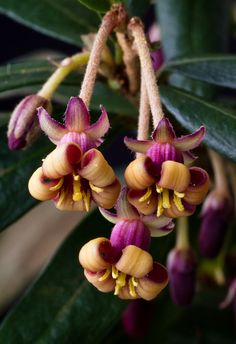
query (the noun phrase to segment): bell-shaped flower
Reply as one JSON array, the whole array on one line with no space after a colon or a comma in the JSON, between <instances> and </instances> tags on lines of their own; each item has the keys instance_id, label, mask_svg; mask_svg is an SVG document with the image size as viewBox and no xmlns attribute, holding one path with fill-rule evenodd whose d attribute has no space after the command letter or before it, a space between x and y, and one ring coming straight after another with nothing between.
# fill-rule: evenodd
<instances>
[{"instance_id":1,"label":"bell-shaped flower","mask_svg":"<svg viewBox=\"0 0 236 344\"><path fill-rule=\"evenodd\" d=\"M211 258L216 257L219 253L223 245L224 241L228 228L233 216L233 205L229 196L227 192L223 192L220 190L215 189L210 192L205 201L202 208L201 217L201 225L199 235L199 246L201 254L206 257Z\"/></svg>"},{"instance_id":2,"label":"bell-shaped flower","mask_svg":"<svg viewBox=\"0 0 236 344\"><path fill-rule=\"evenodd\" d=\"M167 267L168 271L170 280L170 290L171 296L175 304L182 306L190 304L192 301L195 293L196 275L196 259L193 251L191 248L185 249L181 249L175 248L168 253Z\"/></svg>"},{"instance_id":3,"label":"bell-shaped flower","mask_svg":"<svg viewBox=\"0 0 236 344\"><path fill-rule=\"evenodd\" d=\"M39 108L39 118L40 126L49 137L57 146L43 161L42 166L37 169L31 177L29 181L29 190L32 196L37 199L42 201L51 199L55 201L56 207L62 210L70 210L89 211L92 199L97 204L105 208L110 208L114 206L120 191L120 184L112 168L107 162L100 151L94 148L102 143L100 136L103 136L109 127L109 122L105 110L103 112L99 120L93 125L89 125L89 114L82 100L77 97L72 97L68 104L65 116L65 126L61 125L50 117L44 109Z\"/></svg>"},{"instance_id":4,"label":"bell-shaped flower","mask_svg":"<svg viewBox=\"0 0 236 344\"><path fill-rule=\"evenodd\" d=\"M153 261L152 257L148 251L150 243L150 236L165 235L169 233L173 228L171 220L163 216L158 219L154 216L145 216L141 217L135 209L128 203L125 188L121 193L116 206L117 214L114 214L103 209L100 210L103 216L113 223L116 223L112 230L110 239L102 238L98 238L90 241L81 248L79 255L79 260L84 269L85 276L96 288L103 292L109 292L114 290L114 294L123 299L131 299L142 298L148 300L155 298L168 282L168 278L165 267L158 263Z\"/></svg>"},{"instance_id":5,"label":"bell-shaped flower","mask_svg":"<svg viewBox=\"0 0 236 344\"><path fill-rule=\"evenodd\" d=\"M189 168L187 165L194 161L195 158L190 151L199 145L203 137L205 131L204 127L200 127L195 133L177 138L171 125L167 118L162 118L152 136L152 140L141 141L125 138L126 145L132 150L144 154L129 164L125 172L125 179L127 184L130 189L128 196L129 201L143 214L153 214L155 211L157 216L163 214L170 217L189 216L195 211L195 206L202 202L208 190L209 179L207 173L203 169L196 167Z\"/></svg>"}]
</instances>

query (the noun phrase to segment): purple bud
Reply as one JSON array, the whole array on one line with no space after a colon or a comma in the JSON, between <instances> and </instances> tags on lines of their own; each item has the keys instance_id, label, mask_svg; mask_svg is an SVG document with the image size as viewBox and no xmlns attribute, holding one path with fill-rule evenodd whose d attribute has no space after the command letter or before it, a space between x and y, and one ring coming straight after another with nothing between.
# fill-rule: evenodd
<instances>
[{"instance_id":1,"label":"purple bud","mask_svg":"<svg viewBox=\"0 0 236 344\"><path fill-rule=\"evenodd\" d=\"M163 52L161 48L158 49L158 50L151 52L151 57L154 70L155 71L159 70L164 61Z\"/></svg>"},{"instance_id":2,"label":"purple bud","mask_svg":"<svg viewBox=\"0 0 236 344\"><path fill-rule=\"evenodd\" d=\"M148 250L150 245L150 232L148 228L139 220L122 220L117 223L113 228L110 239L112 246L118 250L118 251L122 251L126 246L130 245L134 245L139 247L144 250Z\"/></svg>"},{"instance_id":3,"label":"purple bud","mask_svg":"<svg viewBox=\"0 0 236 344\"><path fill-rule=\"evenodd\" d=\"M7 132L8 140L8 145L11 150L15 150L23 148L28 145L32 143L40 130L38 122L37 112L37 108L41 106L45 107L47 109L51 107L50 102L46 99L36 94L34 95L30 95L24 98L16 107L11 116L8 127L8 134Z\"/></svg>"},{"instance_id":4,"label":"purple bud","mask_svg":"<svg viewBox=\"0 0 236 344\"><path fill-rule=\"evenodd\" d=\"M221 249L227 232L228 226L232 218L233 212L233 207L230 200L227 196L223 195L216 191L212 191L205 200L201 216L202 219L201 224L199 236L199 246L201 254L206 257L211 258L217 256Z\"/></svg>"},{"instance_id":5,"label":"purple bud","mask_svg":"<svg viewBox=\"0 0 236 344\"><path fill-rule=\"evenodd\" d=\"M122 322L124 330L126 335L136 340L144 337L148 331L153 317L154 306L152 302L148 302L142 299L138 299L131 302L126 308L122 315Z\"/></svg>"},{"instance_id":6,"label":"purple bud","mask_svg":"<svg viewBox=\"0 0 236 344\"><path fill-rule=\"evenodd\" d=\"M176 248L169 252L167 263L167 267L169 275L170 283L170 290L171 296L175 304L183 306L191 303L194 296L195 290L195 283L196 261L195 256L193 250L190 248L185 250L181 250Z\"/></svg>"}]
</instances>

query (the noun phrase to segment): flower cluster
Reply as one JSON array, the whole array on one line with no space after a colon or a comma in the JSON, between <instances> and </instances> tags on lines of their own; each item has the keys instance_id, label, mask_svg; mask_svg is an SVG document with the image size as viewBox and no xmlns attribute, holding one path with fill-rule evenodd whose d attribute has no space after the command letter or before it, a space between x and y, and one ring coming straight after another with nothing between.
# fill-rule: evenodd
<instances>
[{"instance_id":1,"label":"flower cluster","mask_svg":"<svg viewBox=\"0 0 236 344\"><path fill-rule=\"evenodd\" d=\"M190 152L200 144L205 132L204 127L200 127L195 133L177 138L171 124L167 118L162 118L152 136L152 140L145 140L141 141L125 137L125 143L127 147L136 152L143 153L143 155L137 158L129 164L125 172L125 179L129 188L128 197L131 204L136 207L138 211L146 215L156 213L157 218L163 214L168 217L172 218L191 215L195 210L196 206L202 202L208 190L209 178L206 171L198 167L189 167L188 165L194 161L196 157Z\"/></svg>"},{"instance_id":2,"label":"flower cluster","mask_svg":"<svg viewBox=\"0 0 236 344\"><path fill-rule=\"evenodd\" d=\"M48 136L51 141L56 144L56 148L43 160L42 166L37 169L29 180L29 190L32 196L41 201L53 199L57 208L63 210L70 210L89 211L92 200L101 207L105 208L109 208L113 207L120 192L120 184L112 168L105 159L102 154L97 148L102 142L102 138L109 128L109 122L105 108L102 108L102 114L96 123L90 125L90 118L89 113L82 99L78 97L71 97L68 104L65 114L65 126L51 118L47 111L42 107L38 109L38 115L40 127Z\"/></svg>"},{"instance_id":3,"label":"flower cluster","mask_svg":"<svg viewBox=\"0 0 236 344\"><path fill-rule=\"evenodd\" d=\"M91 240L82 247L79 254L79 260L84 269L84 273L88 281L101 291L106 292L114 291L115 295L122 299L131 299L142 298L146 300L150 300L156 297L167 284L168 280L168 275L164 266L154 261L151 255L148 251L150 244L151 235L156 236L160 236L168 234L173 228L172 220L161 215L158 219L154 216L141 216L127 200L127 192L124 188L117 202L116 209L118 213L115 214L101 208L100 210L103 216L115 225L112 230L110 239L101 237Z\"/></svg>"}]
</instances>

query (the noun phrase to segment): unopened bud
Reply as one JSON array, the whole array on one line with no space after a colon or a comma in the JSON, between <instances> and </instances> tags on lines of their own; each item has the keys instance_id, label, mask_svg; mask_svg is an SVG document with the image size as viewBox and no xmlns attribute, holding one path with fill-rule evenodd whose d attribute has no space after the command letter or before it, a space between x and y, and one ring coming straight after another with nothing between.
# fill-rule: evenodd
<instances>
[{"instance_id":1,"label":"unopened bud","mask_svg":"<svg viewBox=\"0 0 236 344\"><path fill-rule=\"evenodd\" d=\"M196 265L196 261L194 253L191 248L185 249L179 249L175 248L170 252L168 256L167 267L169 275L170 282L170 290L171 296L175 304L183 306L191 303L194 296L195 290L195 279Z\"/></svg>"},{"instance_id":2,"label":"unopened bud","mask_svg":"<svg viewBox=\"0 0 236 344\"><path fill-rule=\"evenodd\" d=\"M209 194L204 203L202 212L201 217L202 218L199 236L199 246L201 254L206 257L211 258L217 256L224 242L228 227L233 215L233 207L228 196L222 194L215 190Z\"/></svg>"},{"instance_id":3,"label":"unopened bud","mask_svg":"<svg viewBox=\"0 0 236 344\"><path fill-rule=\"evenodd\" d=\"M26 97L18 104L12 114L9 122L7 135L8 139L8 145L11 150L15 150L23 148L28 145L32 143L36 137L40 129L38 122L37 112L37 108L41 106L48 110L48 112L51 107L51 103L46 99L36 94L34 94Z\"/></svg>"}]
</instances>

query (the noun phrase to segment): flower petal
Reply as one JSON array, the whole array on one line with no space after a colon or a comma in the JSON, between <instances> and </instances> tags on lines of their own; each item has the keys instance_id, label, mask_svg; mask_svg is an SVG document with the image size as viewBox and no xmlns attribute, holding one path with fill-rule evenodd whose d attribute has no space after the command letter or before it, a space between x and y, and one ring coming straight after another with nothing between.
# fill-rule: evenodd
<instances>
[{"instance_id":1,"label":"flower petal","mask_svg":"<svg viewBox=\"0 0 236 344\"><path fill-rule=\"evenodd\" d=\"M125 145L131 150L135 152L144 153L152 146L153 142L149 140L139 140L133 139L126 137L125 136L124 141Z\"/></svg>"},{"instance_id":2,"label":"flower petal","mask_svg":"<svg viewBox=\"0 0 236 344\"><path fill-rule=\"evenodd\" d=\"M187 166L191 165L198 157L191 153L192 152L187 151L185 152L183 152L182 155L184 160L184 164Z\"/></svg>"},{"instance_id":3,"label":"flower petal","mask_svg":"<svg viewBox=\"0 0 236 344\"><path fill-rule=\"evenodd\" d=\"M79 132L83 131L90 126L90 116L87 108L82 99L78 97L71 97L68 103L65 113L65 125L68 130L73 131Z\"/></svg>"},{"instance_id":4,"label":"flower petal","mask_svg":"<svg viewBox=\"0 0 236 344\"><path fill-rule=\"evenodd\" d=\"M136 209L128 202L127 195L127 189L128 188L124 187L121 192L117 201L115 208L116 208L118 217L124 219L139 219L139 215Z\"/></svg>"},{"instance_id":5,"label":"flower petal","mask_svg":"<svg viewBox=\"0 0 236 344\"><path fill-rule=\"evenodd\" d=\"M159 143L172 143L172 142L176 137L174 130L170 122L167 118L163 117L161 120L158 124L157 128L154 131L152 135L153 140Z\"/></svg>"},{"instance_id":6,"label":"flower petal","mask_svg":"<svg viewBox=\"0 0 236 344\"><path fill-rule=\"evenodd\" d=\"M103 208L99 207L99 210L103 217L110 222L114 224L118 223L120 221L119 217L115 214Z\"/></svg>"},{"instance_id":7,"label":"flower petal","mask_svg":"<svg viewBox=\"0 0 236 344\"><path fill-rule=\"evenodd\" d=\"M68 132L64 126L51 117L48 113L43 107L39 107L37 115L38 115L40 127L53 143L58 144L62 137Z\"/></svg>"},{"instance_id":8,"label":"flower petal","mask_svg":"<svg viewBox=\"0 0 236 344\"><path fill-rule=\"evenodd\" d=\"M102 111L102 113L97 122L93 124L87 129L86 130L86 134L88 134L91 138L96 139L98 139L104 136L107 132L110 126L110 124L108 116L106 111L104 107L101 107Z\"/></svg>"},{"instance_id":9,"label":"flower petal","mask_svg":"<svg viewBox=\"0 0 236 344\"><path fill-rule=\"evenodd\" d=\"M188 203L192 205L199 205L204 199L208 191L209 187L209 178L208 174L204 169L197 167L193 167L189 168L191 180L190 178L190 183L185 192L184 200Z\"/></svg>"},{"instance_id":10,"label":"flower petal","mask_svg":"<svg viewBox=\"0 0 236 344\"><path fill-rule=\"evenodd\" d=\"M116 178L114 182L111 184L102 188L98 188L90 183L90 186L92 186L91 192L92 196L92 198L97 205L103 208L109 209L113 207L114 207L115 204L119 195L121 187L119 182L117 178Z\"/></svg>"},{"instance_id":11,"label":"flower petal","mask_svg":"<svg viewBox=\"0 0 236 344\"><path fill-rule=\"evenodd\" d=\"M158 217L155 215L147 215L142 218L143 223L149 228L152 237L159 237L164 236L168 234L173 230L174 226L174 224L170 218L163 216Z\"/></svg>"},{"instance_id":12,"label":"flower petal","mask_svg":"<svg viewBox=\"0 0 236 344\"><path fill-rule=\"evenodd\" d=\"M206 131L204 126L201 126L198 130L191 134L183 136L179 138L175 138L174 143L175 147L180 150L182 151L186 151L191 150L195 148L200 145L200 144L203 139L205 132Z\"/></svg>"}]
</instances>

